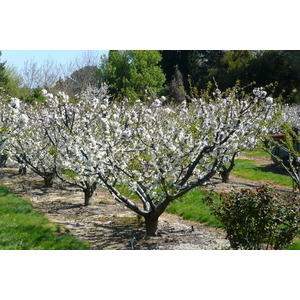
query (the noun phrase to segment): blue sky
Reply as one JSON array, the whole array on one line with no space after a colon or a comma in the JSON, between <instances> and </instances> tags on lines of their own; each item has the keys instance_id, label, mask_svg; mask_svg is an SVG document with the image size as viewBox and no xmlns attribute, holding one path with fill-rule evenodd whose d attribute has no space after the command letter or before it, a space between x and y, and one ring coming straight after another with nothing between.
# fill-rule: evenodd
<instances>
[{"instance_id":1,"label":"blue sky","mask_svg":"<svg viewBox=\"0 0 300 300\"><path fill-rule=\"evenodd\" d=\"M104 54L106 54L109 52L106 50L94 50L88 51L90 50L2 50L1 61L6 61L8 66L13 66L19 69L24 66L25 61L29 60L33 60L39 64L41 64L47 60L52 60L55 62L63 64L73 61L77 58L80 58L86 51L91 52L94 56L98 55L99 57Z\"/></svg>"}]
</instances>

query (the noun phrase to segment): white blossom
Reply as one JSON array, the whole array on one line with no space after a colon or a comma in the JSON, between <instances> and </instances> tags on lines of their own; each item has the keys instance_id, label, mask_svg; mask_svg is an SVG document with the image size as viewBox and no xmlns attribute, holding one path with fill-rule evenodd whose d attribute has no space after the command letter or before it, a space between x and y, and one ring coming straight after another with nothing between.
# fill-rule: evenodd
<instances>
[{"instance_id":1,"label":"white blossom","mask_svg":"<svg viewBox=\"0 0 300 300\"><path fill-rule=\"evenodd\" d=\"M19 109L20 107L20 100L17 98L11 98L11 104L10 102L11 107L16 108L14 109Z\"/></svg>"},{"instance_id":2,"label":"white blossom","mask_svg":"<svg viewBox=\"0 0 300 300\"><path fill-rule=\"evenodd\" d=\"M28 118L27 115L23 114L22 113L19 117L18 126L19 127L21 128L26 126L28 122Z\"/></svg>"}]
</instances>

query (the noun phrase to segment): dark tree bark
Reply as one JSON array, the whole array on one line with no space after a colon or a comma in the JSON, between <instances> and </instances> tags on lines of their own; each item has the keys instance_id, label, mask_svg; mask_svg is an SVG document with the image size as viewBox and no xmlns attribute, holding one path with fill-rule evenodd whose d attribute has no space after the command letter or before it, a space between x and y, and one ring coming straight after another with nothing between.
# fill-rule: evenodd
<instances>
[{"instance_id":1,"label":"dark tree bark","mask_svg":"<svg viewBox=\"0 0 300 300\"><path fill-rule=\"evenodd\" d=\"M20 174L21 176L26 175L27 170L26 167L20 167L18 172L19 176Z\"/></svg>"},{"instance_id":2,"label":"dark tree bark","mask_svg":"<svg viewBox=\"0 0 300 300\"><path fill-rule=\"evenodd\" d=\"M86 206L90 205L91 200L93 195L96 188L96 183L90 184L86 182L85 181L85 186L87 187L83 188L84 196L84 205Z\"/></svg>"},{"instance_id":3,"label":"dark tree bark","mask_svg":"<svg viewBox=\"0 0 300 300\"><path fill-rule=\"evenodd\" d=\"M46 174L43 178L44 178L44 186L47 188L49 188L53 186L55 175L54 173L50 173Z\"/></svg>"},{"instance_id":4,"label":"dark tree bark","mask_svg":"<svg viewBox=\"0 0 300 300\"><path fill-rule=\"evenodd\" d=\"M2 154L4 155L0 155L0 167L2 168L6 167L6 162L8 158L7 154Z\"/></svg>"},{"instance_id":5,"label":"dark tree bark","mask_svg":"<svg viewBox=\"0 0 300 300\"><path fill-rule=\"evenodd\" d=\"M231 172L235 165L234 160L235 162L235 156L238 154L235 152L231 159L229 167L227 167L224 165L222 166L222 170L220 171L219 172L220 175L223 183L228 183L229 181L230 172Z\"/></svg>"},{"instance_id":6,"label":"dark tree bark","mask_svg":"<svg viewBox=\"0 0 300 300\"><path fill-rule=\"evenodd\" d=\"M148 215L149 216L144 216L145 220L146 234L148 236L156 236L158 227L158 221L159 217L155 216L155 217Z\"/></svg>"}]
</instances>

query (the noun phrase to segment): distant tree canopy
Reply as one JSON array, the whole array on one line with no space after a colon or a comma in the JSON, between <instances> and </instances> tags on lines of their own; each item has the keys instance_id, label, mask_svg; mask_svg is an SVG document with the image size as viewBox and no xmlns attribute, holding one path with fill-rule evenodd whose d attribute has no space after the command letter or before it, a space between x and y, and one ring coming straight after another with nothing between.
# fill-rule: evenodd
<instances>
[{"instance_id":1,"label":"distant tree canopy","mask_svg":"<svg viewBox=\"0 0 300 300\"><path fill-rule=\"evenodd\" d=\"M6 67L6 63L1 61L1 50L0 54L0 87L12 96L25 97L34 95L34 89L41 87L54 91L63 90L72 97L81 92L88 85L99 85L104 82L108 84L110 93L114 98L121 99L125 97L132 99L143 99L150 97L167 96L169 101L177 103L186 98L197 97L213 83L217 84L220 90L224 91L239 82L241 87L245 87L254 82L256 86L262 87L275 82L277 87L271 91L274 98L282 94L282 101L289 103L300 102L300 51L296 50L291 51L287 50L159 50L110 50L108 55L102 56L100 64L94 59L72 64L70 72L68 67L63 68L47 60L40 68L34 61L25 63L22 74L18 74L16 70Z\"/></svg>"},{"instance_id":2,"label":"distant tree canopy","mask_svg":"<svg viewBox=\"0 0 300 300\"><path fill-rule=\"evenodd\" d=\"M164 89L163 85L165 81L165 76L162 69L159 65L162 57L159 51L151 50L125 50L121 51L117 50L110 50L108 56L103 56L98 74L99 81L109 84L110 92L114 97L119 98L127 97L133 99L142 99L148 97L154 97L158 95L161 95Z\"/></svg>"},{"instance_id":3,"label":"distant tree canopy","mask_svg":"<svg viewBox=\"0 0 300 300\"><path fill-rule=\"evenodd\" d=\"M54 88L55 90L59 90L64 91L68 94L73 97L77 94L81 94L79 93L87 87L87 85L96 85L97 78L96 73L97 75L98 68L95 66L86 66L82 68L79 68L81 69L75 71L68 77L64 80L60 79L56 84Z\"/></svg>"},{"instance_id":4,"label":"distant tree canopy","mask_svg":"<svg viewBox=\"0 0 300 300\"><path fill-rule=\"evenodd\" d=\"M299 66L300 52L271 50L261 51L238 50L234 51L227 51L224 56L221 62L222 67L218 69L214 77L222 89L226 88L235 84L238 79L242 87L254 81L256 86L264 86L268 84L277 82L277 87L273 96L277 96L283 92L283 97L286 102L298 102L300 99L300 77Z\"/></svg>"},{"instance_id":5,"label":"distant tree canopy","mask_svg":"<svg viewBox=\"0 0 300 300\"><path fill-rule=\"evenodd\" d=\"M284 102L300 102L300 51L276 50L231 50L227 51L223 50L161 50L162 58L161 65L166 77L166 85L171 84L176 72L175 69L177 66L182 75L185 89L190 95L197 91L205 89L208 83L215 81L221 90L234 86L238 80L241 86L246 86L253 82L258 86L264 86L268 84L277 82L277 87L275 93L275 97L282 93Z\"/></svg>"}]
</instances>

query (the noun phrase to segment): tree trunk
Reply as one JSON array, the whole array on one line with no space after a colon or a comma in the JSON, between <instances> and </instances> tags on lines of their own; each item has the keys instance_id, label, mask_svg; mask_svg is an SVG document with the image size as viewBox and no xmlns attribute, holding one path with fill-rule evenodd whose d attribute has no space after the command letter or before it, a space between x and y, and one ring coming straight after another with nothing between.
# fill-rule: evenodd
<instances>
[{"instance_id":1,"label":"tree trunk","mask_svg":"<svg viewBox=\"0 0 300 300\"><path fill-rule=\"evenodd\" d=\"M26 167L20 167L18 173L18 174L22 176L26 175L27 170Z\"/></svg>"},{"instance_id":2,"label":"tree trunk","mask_svg":"<svg viewBox=\"0 0 300 300\"><path fill-rule=\"evenodd\" d=\"M46 176L44 178L44 186L47 188L49 188L53 186L55 175L53 174L46 174Z\"/></svg>"},{"instance_id":3,"label":"tree trunk","mask_svg":"<svg viewBox=\"0 0 300 300\"><path fill-rule=\"evenodd\" d=\"M156 234L158 227L158 217L154 217L146 216L143 218L145 218L146 234L148 236L156 236Z\"/></svg>"},{"instance_id":4,"label":"tree trunk","mask_svg":"<svg viewBox=\"0 0 300 300\"><path fill-rule=\"evenodd\" d=\"M83 190L84 192L84 205L86 206L90 205L90 204L92 197L93 193L91 192L90 188L87 188Z\"/></svg>"},{"instance_id":5,"label":"tree trunk","mask_svg":"<svg viewBox=\"0 0 300 300\"><path fill-rule=\"evenodd\" d=\"M7 154L2 154L4 155L0 155L0 167L2 168L6 167L6 162L8 157Z\"/></svg>"},{"instance_id":6,"label":"tree trunk","mask_svg":"<svg viewBox=\"0 0 300 300\"><path fill-rule=\"evenodd\" d=\"M235 152L232 157L230 163L229 167L228 168L224 165L223 164L222 169L223 170L219 171L219 173L221 176L222 182L224 183L228 183L229 181L230 173L234 167L235 165L234 160L235 162L235 157L237 154L237 152Z\"/></svg>"},{"instance_id":7,"label":"tree trunk","mask_svg":"<svg viewBox=\"0 0 300 300\"><path fill-rule=\"evenodd\" d=\"M94 192L96 189L96 183L90 184L87 182L85 182L85 186L87 187L83 188L84 196L84 205L86 206L90 205L91 200Z\"/></svg>"},{"instance_id":8,"label":"tree trunk","mask_svg":"<svg viewBox=\"0 0 300 300\"><path fill-rule=\"evenodd\" d=\"M225 171L223 168L223 170L219 172L221 176L222 182L223 183L228 183L229 181L230 173L231 172L226 169Z\"/></svg>"}]
</instances>

